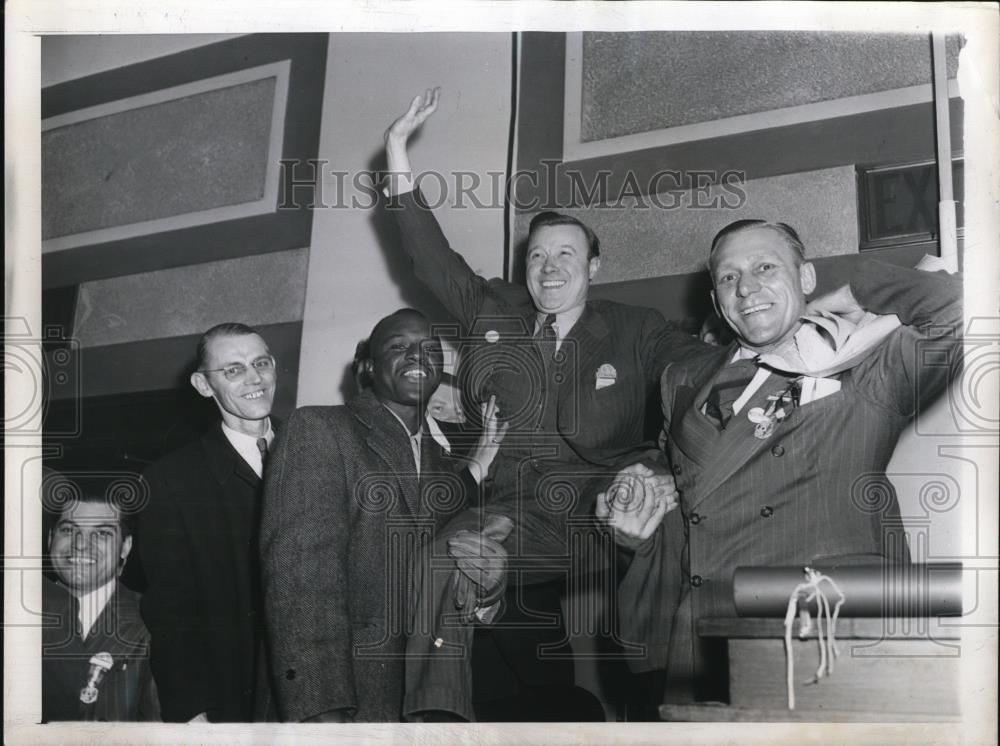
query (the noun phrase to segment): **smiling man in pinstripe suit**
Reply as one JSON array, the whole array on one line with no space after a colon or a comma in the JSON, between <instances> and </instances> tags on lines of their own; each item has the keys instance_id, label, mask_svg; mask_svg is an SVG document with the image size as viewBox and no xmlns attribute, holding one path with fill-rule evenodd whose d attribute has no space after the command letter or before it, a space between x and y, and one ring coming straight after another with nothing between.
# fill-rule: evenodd
<instances>
[{"instance_id":1,"label":"smiling man in pinstripe suit","mask_svg":"<svg viewBox=\"0 0 1000 746\"><path fill-rule=\"evenodd\" d=\"M633 489L610 490L600 496L598 510L632 560L619 590L621 619L627 639L649 644L648 668L667 668L669 701L721 699L720 673L698 641L695 626L702 617L735 616L731 574L740 565L789 565L911 561L896 497L884 473L900 434L911 419L941 392L958 369L962 284L946 274L917 271L872 261L858 261L849 284L807 306L805 296L816 287L816 275L794 230L783 224L744 219L725 227L714 239L709 260L716 306L738 341L707 356L667 366L661 382L667 451L680 495L680 510L663 514Z\"/></svg>"}]
</instances>

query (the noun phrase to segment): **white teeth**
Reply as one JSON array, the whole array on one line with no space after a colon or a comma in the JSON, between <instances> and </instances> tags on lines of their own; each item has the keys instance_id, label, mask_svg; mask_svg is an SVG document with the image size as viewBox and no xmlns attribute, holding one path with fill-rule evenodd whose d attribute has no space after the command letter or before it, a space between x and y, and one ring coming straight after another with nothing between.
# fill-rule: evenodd
<instances>
[{"instance_id":1,"label":"white teeth","mask_svg":"<svg viewBox=\"0 0 1000 746\"><path fill-rule=\"evenodd\" d=\"M404 377L417 378L426 378L426 373L422 370L417 369L413 369L404 373Z\"/></svg>"},{"instance_id":2,"label":"white teeth","mask_svg":"<svg viewBox=\"0 0 1000 746\"><path fill-rule=\"evenodd\" d=\"M256 399L262 397L265 393L262 391L257 391L248 394L243 397L246 399Z\"/></svg>"},{"instance_id":3,"label":"white teeth","mask_svg":"<svg viewBox=\"0 0 1000 746\"><path fill-rule=\"evenodd\" d=\"M565 281L545 281L541 283L542 287L549 288L561 287L561 286L565 285Z\"/></svg>"},{"instance_id":4,"label":"white teeth","mask_svg":"<svg viewBox=\"0 0 1000 746\"><path fill-rule=\"evenodd\" d=\"M95 560L87 558L74 556L67 559L70 564L86 564L88 565L95 564Z\"/></svg>"},{"instance_id":5,"label":"white teeth","mask_svg":"<svg viewBox=\"0 0 1000 746\"><path fill-rule=\"evenodd\" d=\"M758 304L742 311L741 315L745 316L770 308L772 304Z\"/></svg>"}]
</instances>

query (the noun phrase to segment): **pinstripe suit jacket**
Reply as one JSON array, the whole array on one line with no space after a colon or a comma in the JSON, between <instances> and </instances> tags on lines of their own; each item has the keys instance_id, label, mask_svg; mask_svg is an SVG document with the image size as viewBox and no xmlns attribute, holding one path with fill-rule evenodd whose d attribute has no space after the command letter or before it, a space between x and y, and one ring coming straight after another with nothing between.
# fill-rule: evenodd
<instances>
[{"instance_id":1,"label":"pinstripe suit jacket","mask_svg":"<svg viewBox=\"0 0 1000 746\"><path fill-rule=\"evenodd\" d=\"M401 718L404 675L406 604L413 549L466 504L469 481L427 433L421 441L421 471L417 477L411 446L398 420L367 390L345 406L300 408L289 418L268 458L260 536L266 626L279 715L284 721L299 721L334 709L349 709L357 722L398 722Z\"/></svg>"},{"instance_id":2,"label":"pinstripe suit jacket","mask_svg":"<svg viewBox=\"0 0 1000 746\"><path fill-rule=\"evenodd\" d=\"M72 720L111 721L158 721L160 717L157 693L148 660L149 634L140 617L138 595L119 584L85 639L77 635L73 596L65 586L43 577L43 611L47 617L43 629L42 668L42 719L46 722ZM110 653L115 663L98 686L98 699L89 705L80 702L80 691L88 682L91 656L101 652Z\"/></svg>"},{"instance_id":3,"label":"pinstripe suit jacket","mask_svg":"<svg viewBox=\"0 0 1000 746\"><path fill-rule=\"evenodd\" d=\"M601 300L588 301L584 312L563 341L560 351L565 357L559 369L547 370L537 345L532 342L537 313L526 287L497 279L487 280L475 274L460 255L451 249L434 216L416 191L393 198L390 208L400 227L403 249L414 262L414 273L461 324L459 373L467 399L466 412L478 412L478 404L495 394L502 415L511 425L494 467L493 492L517 500L518 465L528 458L548 452L558 463L572 463L583 471L611 473L657 451L646 426L649 403L656 403L657 384L664 367L705 348L699 340L685 333L655 310ZM557 397L556 428L542 427L541 416L546 397ZM615 371L614 384L597 389L597 370L608 365ZM579 509L587 512L597 491L589 488Z\"/></svg>"},{"instance_id":4,"label":"pinstripe suit jacket","mask_svg":"<svg viewBox=\"0 0 1000 746\"><path fill-rule=\"evenodd\" d=\"M732 595L732 572L741 565L797 565L879 560L910 561L897 500L885 471L901 431L920 410L940 393L957 369L962 285L956 278L867 261L859 262L850 285L861 305L878 314L896 313L904 325L887 337L861 363L840 375L840 391L796 408L768 439L756 439L746 412L786 386L787 379L774 373L721 433L700 411L715 378L736 352L734 346L666 369L661 380L667 449L681 498L681 510L670 512L656 535L637 551L620 589L621 613L626 638L651 645L645 667L662 667L667 660L670 635L668 674L700 668L693 626L704 616L735 616Z\"/></svg>"}]
</instances>

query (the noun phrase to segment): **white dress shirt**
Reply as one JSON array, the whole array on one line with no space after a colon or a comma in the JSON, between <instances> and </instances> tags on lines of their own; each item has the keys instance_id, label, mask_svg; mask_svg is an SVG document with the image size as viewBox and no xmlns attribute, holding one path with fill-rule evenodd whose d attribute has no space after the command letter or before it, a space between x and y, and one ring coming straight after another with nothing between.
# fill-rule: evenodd
<instances>
[{"instance_id":1,"label":"white dress shirt","mask_svg":"<svg viewBox=\"0 0 1000 746\"><path fill-rule=\"evenodd\" d=\"M81 596L76 594L79 602L78 620L79 618L82 639L86 639L94 625L106 606L116 589L117 578L113 578L108 583L92 591Z\"/></svg>"},{"instance_id":2,"label":"white dress shirt","mask_svg":"<svg viewBox=\"0 0 1000 746\"><path fill-rule=\"evenodd\" d=\"M269 449L274 439L275 435L271 426L270 419L268 418L266 433L262 436L253 436L230 428L223 422L222 427L224 435L234 448L260 478L263 474L263 467L262 456L257 444L260 437L264 437L267 441Z\"/></svg>"},{"instance_id":3,"label":"white dress shirt","mask_svg":"<svg viewBox=\"0 0 1000 746\"><path fill-rule=\"evenodd\" d=\"M554 322L552 326L556 334L556 351L560 348L562 341L568 334L581 316L584 310L584 305L580 305L564 313L557 314ZM536 336L540 333L548 314L541 312L537 313L534 334Z\"/></svg>"},{"instance_id":4,"label":"white dress shirt","mask_svg":"<svg viewBox=\"0 0 1000 746\"><path fill-rule=\"evenodd\" d=\"M403 421L396 412L383 404L383 406L399 423L405 432L410 443L411 449L413 456L417 475L420 476L421 450L421 438L422 432L419 428L415 434L411 434Z\"/></svg>"}]
</instances>

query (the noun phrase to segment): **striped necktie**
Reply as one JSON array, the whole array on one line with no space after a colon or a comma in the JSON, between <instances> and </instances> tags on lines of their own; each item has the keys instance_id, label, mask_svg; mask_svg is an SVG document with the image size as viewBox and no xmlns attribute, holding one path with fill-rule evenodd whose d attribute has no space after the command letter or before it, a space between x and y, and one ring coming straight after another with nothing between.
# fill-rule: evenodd
<instances>
[{"instance_id":1,"label":"striped necktie","mask_svg":"<svg viewBox=\"0 0 1000 746\"><path fill-rule=\"evenodd\" d=\"M736 361L725 367L718 375L707 397L705 407L705 415L723 430L733 415L733 406L735 402L753 379L756 373L757 363L756 358L750 358Z\"/></svg>"},{"instance_id":2,"label":"striped necktie","mask_svg":"<svg viewBox=\"0 0 1000 746\"><path fill-rule=\"evenodd\" d=\"M544 319L537 335L536 338L546 342L557 342L557 334L554 326L556 319L556 314L547 314Z\"/></svg>"}]
</instances>

